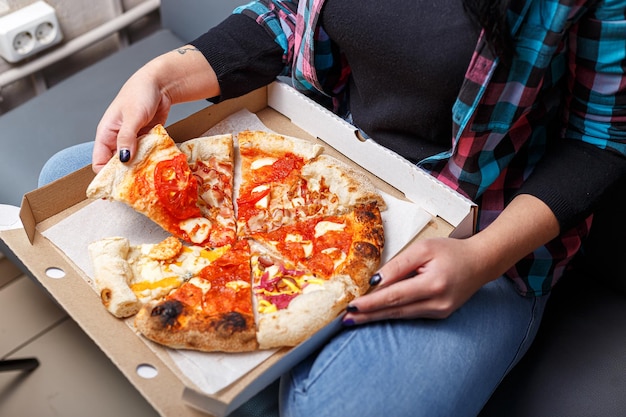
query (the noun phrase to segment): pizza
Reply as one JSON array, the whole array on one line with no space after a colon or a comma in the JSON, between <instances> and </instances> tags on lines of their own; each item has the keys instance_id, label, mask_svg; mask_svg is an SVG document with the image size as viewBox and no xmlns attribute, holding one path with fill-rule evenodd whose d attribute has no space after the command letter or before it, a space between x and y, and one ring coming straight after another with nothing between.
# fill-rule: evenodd
<instances>
[{"instance_id":1,"label":"pizza","mask_svg":"<svg viewBox=\"0 0 626 417\"><path fill-rule=\"evenodd\" d=\"M122 201L160 225L173 235L158 244L131 244L125 237L109 237L90 244L89 251L94 269L94 284L107 310L117 317L133 317L134 328L147 339L172 348L205 351L240 352L297 345L337 317L351 300L367 292L369 279L379 266L384 240L381 212L386 203L366 175L325 153L323 146L309 141L263 131L244 131L236 134L196 138L176 146L161 126L157 126L139 140L139 152L128 167L113 158L94 179L87 192L90 197ZM177 167L165 175L160 165Z\"/></svg>"},{"instance_id":2,"label":"pizza","mask_svg":"<svg viewBox=\"0 0 626 417\"><path fill-rule=\"evenodd\" d=\"M228 245L217 248L212 248L194 245L184 245L177 237L171 236L159 243L131 245L129 239L122 237L112 237L99 240L89 244L88 251L93 267L94 286L103 304L110 313L119 318L134 316L144 304L152 300L161 298L195 276L205 267L229 249Z\"/></svg>"},{"instance_id":3,"label":"pizza","mask_svg":"<svg viewBox=\"0 0 626 417\"><path fill-rule=\"evenodd\" d=\"M161 125L157 125L140 139L135 157L128 163L122 163L116 154L95 177L88 187L86 193L88 198L101 198L123 202L143 214L176 237L194 244L217 246L234 242L235 236L234 210L231 197L224 197L232 188L233 156L231 135L218 136L209 141L196 140L179 148Z\"/></svg>"}]
</instances>

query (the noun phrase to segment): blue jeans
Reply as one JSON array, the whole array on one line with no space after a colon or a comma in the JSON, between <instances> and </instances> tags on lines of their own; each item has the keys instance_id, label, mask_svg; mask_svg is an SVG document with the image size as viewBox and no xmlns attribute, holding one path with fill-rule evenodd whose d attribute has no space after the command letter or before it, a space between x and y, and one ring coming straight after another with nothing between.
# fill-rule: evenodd
<instances>
[{"instance_id":1,"label":"blue jeans","mask_svg":"<svg viewBox=\"0 0 626 417\"><path fill-rule=\"evenodd\" d=\"M509 279L502 277L483 287L455 313L445 320L393 320L345 328L316 353L298 365L289 373L281 378L280 391L280 412L284 417L367 416L452 417L476 416L502 379L525 353L535 337L548 296L526 298L519 295ZM93 143L84 143L59 152L46 163L40 175L41 186L90 163ZM239 408L233 415L240 416L258 415L259 409L270 409L269 414L275 414L275 390L267 390Z\"/></svg>"},{"instance_id":2,"label":"blue jeans","mask_svg":"<svg viewBox=\"0 0 626 417\"><path fill-rule=\"evenodd\" d=\"M526 298L519 295L509 279L502 277L483 287L461 308L446 320L406 320L384 321L345 329L314 355L297 366L281 379L280 394L281 415L286 417L299 416L362 416L453 417L476 416L504 376L523 356L535 337L548 297Z\"/></svg>"},{"instance_id":3,"label":"blue jeans","mask_svg":"<svg viewBox=\"0 0 626 417\"><path fill-rule=\"evenodd\" d=\"M52 156L44 165L41 169L38 181L38 186L40 187L86 166L91 164L93 148L94 142L87 142L63 149Z\"/></svg>"}]
</instances>

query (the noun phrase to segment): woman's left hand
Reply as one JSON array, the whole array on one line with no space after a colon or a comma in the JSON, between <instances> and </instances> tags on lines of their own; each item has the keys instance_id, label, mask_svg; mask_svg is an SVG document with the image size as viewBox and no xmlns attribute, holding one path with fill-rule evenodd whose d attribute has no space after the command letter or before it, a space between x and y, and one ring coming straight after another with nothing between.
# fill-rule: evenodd
<instances>
[{"instance_id":1,"label":"woman's left hand","mask_svg":"<svg viewBox=\"0 0 626 417\"><path fill-rule=\"evenodd\" d=\"M375 286L374 291L352 301L344 318L344 324L358 324L377 320L401 318L424 318L441 319L449 316L469 299L484 284L499 277L526 255L557 236L559 232L558 221L548 206L534 196L522 194L515 197L501 214L487 227L478 233L465 239L437 238L417 240L380 268L370 283Z\"/></svg>"},{"instance_id":2,"label":"woman's left hand","mask_svg":"<svg viewBox=\"0 0 626 417\"><path fill-rule=\"evenodd\" d=\"M374 277L372 283L376 285L375 290L353 301L350 305L349 312L344 319L345 324L354 324L383 319L404 318L428 318L439 319L448 317L477 291L487 281L485 277L490 276L481 266L481 256L473 249L471 240L450 238L437 238L416 241L384 265Z\"/></svg>"}]
</instances>

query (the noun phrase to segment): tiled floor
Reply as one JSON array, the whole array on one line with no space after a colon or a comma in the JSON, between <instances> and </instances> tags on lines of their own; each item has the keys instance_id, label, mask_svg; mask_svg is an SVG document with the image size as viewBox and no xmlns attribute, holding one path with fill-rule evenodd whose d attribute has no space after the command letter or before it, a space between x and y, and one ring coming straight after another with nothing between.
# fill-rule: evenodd
<instances>
[{"instance_id":1,"label":"tiled floor","mask_svg":"<svg viewBox=\"0 0 626 417\"><path fill-rule=\"evenodd\" d=\"M151 417L159 415L155 411L95 344L83 332L74 321L49 298L42 289L0 253L0 359L15 359L36 357L41 365L31 372L15 371L0 372L0 417L95 417L114 416Z\"/></svg>"}]
</instances>

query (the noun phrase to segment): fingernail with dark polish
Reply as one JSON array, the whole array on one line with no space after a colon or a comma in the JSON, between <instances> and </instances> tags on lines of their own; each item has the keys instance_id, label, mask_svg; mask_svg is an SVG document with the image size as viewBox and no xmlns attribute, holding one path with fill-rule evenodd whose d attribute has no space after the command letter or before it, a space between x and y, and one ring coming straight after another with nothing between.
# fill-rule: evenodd
<instances>
[{"instance_id":1,"label":"fingernail with dark polish","mask_svg":"<svg viewBox=\"0 0 626 417\"><path fill-rule=\"evenodd\" d=\"M358 312L358 307L357 307L353 305L348 305L346 309L347 312Z\"/></svg>"},{"instance_id":2,"label":"fingernail with dark polish","mask_svg":"<svg viewBox=\"0 0 626 417\"><path fill-rule=\"evenodd\" d=\"M129 161L130 159L130 150L128 149L121 149L119 152L119 157L120 161L124 163Z\"/></svg>"},{"instance_id":3,"label":"fingernail with dark polish","mask_svg":"<svg viewBox=\"0 0 626 417\"><path fill-rule=\"evenodd\" d=\"M353 326L356 324L354 320L352 319L346 319L342 321L342 323L343 325L348 327Z\"/></svg>"},{"instance_id":4,"label":"fingernail with dark polish","mask_svg":"<svg viewBox=\"0 0 626 417\"><path fill-rule=\"evenodd\" d=\"M381 282L382 278L380 274L378 273L376 273L370 278L369 283L370 286L375 286L379 284Z\"/></svg>"}]
</instances>

